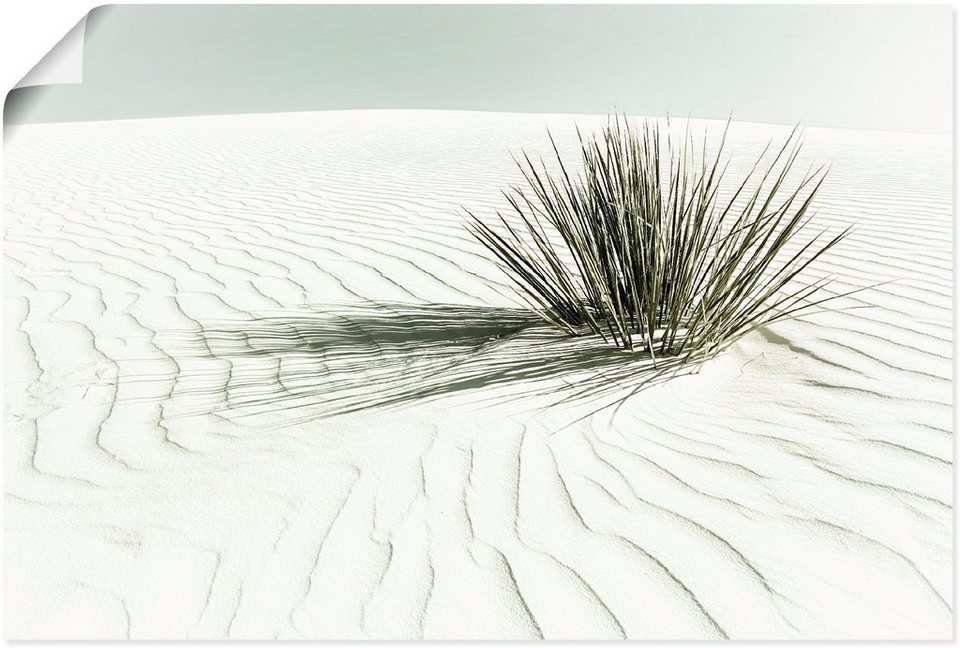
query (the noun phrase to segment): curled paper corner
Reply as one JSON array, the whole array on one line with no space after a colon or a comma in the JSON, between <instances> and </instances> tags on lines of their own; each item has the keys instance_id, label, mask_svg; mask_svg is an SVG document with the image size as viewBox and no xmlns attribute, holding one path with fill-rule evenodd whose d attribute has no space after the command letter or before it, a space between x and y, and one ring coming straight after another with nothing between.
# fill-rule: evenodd
<instances>
[{"instance_id":1,"label":"curled paper corner","mask_svg":"<svg viewBox=\"0 0 960 648\"><path fill-rule=\"evenodd\" d=\"M82 82L83 72L83 55L86 25L89 14L86 14L12 89L34 86L61 84L76 84Z\"/></svg>"},{"instance_id":2,"label":"curled paper corner","mask_svg":"<svg viewBox=\"0 0 960 648\"><path fill-rule=\"evenodd\" d=\"M3 140L5 145L13 133L12 126L35 121L59 121L56 117L43 120L44 110L49 110L51 104L56 106L57 96L62 98L65 91L69 97L84 83L84 59L87 45L98 23L98 16L111 5L100 5L87 12L29 71L22 79L7 92L3 101Z\"/></svg>"}]
</instances>

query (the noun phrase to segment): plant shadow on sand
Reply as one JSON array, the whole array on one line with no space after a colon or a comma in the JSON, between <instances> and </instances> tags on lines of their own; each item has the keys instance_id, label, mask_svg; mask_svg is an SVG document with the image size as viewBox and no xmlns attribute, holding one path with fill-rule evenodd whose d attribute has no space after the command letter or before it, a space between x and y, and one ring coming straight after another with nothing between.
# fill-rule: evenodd
<instances>
[{"instance_id":1,"label":"plant shadow on sand","mask_svg":"<svg viewBox=\"0 0 960 648\"><path fill-rule=\"evenodd\" d=\"M456 394L477 406L536 397L537 407L586 400L605 408L643 389L693 369L677 360L659 359L655 367L648 355L613 349L596 336L569 338L527 310L443 304L419 305L382 303L330 307L315 312L279 313L243 319L205 323L198 331L175 335L177 349L171 349L174 358L185 361L167 413L172 416L215 413L233 418L283 413L284 423L295 423L340 414L401 405ZM215 372L208 361L219 363Z\"/></svg>"}]
</instances>

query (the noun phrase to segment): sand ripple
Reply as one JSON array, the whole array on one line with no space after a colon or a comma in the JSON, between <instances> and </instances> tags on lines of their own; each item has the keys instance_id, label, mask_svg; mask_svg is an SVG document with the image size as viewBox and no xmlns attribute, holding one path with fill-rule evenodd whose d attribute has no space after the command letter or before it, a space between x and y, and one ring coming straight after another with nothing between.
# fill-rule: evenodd
<instances>
[{"instance_id":1,"label":"sand ripple","mask_svg":"<svg viewBox=\"0 0 960 648\"><path fill-rule=\"evenodd\" d=\"M562 638L948 638L952 626L951 142L937 137L809 129L805 155L834 165L814 222L825 227L859 226L837 253L810 270L813 276L835 273L837 291L889 281L845 300L844 309L754 334L695 374L662 380L590 341L560 339L515 308L509 283L461 227L459 206L486 213L502 205L498 189L518 179L506 150L549 150L543 124L571 136L573 117L439 112L344 112L147 120L15 127L7 131L5 307L5 614L10 638L96 637L181 638L465 637ZM737 124L732 131L733 153L756 151L780 128Z\"/></svg>"}]
</instances>

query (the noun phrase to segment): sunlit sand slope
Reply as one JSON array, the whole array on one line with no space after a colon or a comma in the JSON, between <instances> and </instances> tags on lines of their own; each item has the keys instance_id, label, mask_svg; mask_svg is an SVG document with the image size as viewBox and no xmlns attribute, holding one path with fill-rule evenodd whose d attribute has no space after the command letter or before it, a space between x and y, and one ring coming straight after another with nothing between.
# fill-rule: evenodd
<instances>
[{"instance_id":1,"label":"sunlit sand slope","mask_svg":"<svg viewBox=\"0 0 960 648\"><path fill-rule=\"evenodd\" d=\"M601 123L597 117L377 111L212 117L16 127L6 130L4 519L6 627L9 637L732 638L949 638L952 620L951 243L951 154L949 138L809 128L802 160L833 164L811 227L834 231L856 222L856 232L809 273L835 275L834 291L883 283L835 303L843 309L755 332L691 376L656 376L646 362L589 340L560 338L518 309L510 282L464 229L461 205L488 217L505 204L499 188L519 180L509 152L549 152L548 125L565 153L576 152L574 121L588 131ZM733 177L782 128L734 123L730 136Z\"/></svg>"}]
</instances>

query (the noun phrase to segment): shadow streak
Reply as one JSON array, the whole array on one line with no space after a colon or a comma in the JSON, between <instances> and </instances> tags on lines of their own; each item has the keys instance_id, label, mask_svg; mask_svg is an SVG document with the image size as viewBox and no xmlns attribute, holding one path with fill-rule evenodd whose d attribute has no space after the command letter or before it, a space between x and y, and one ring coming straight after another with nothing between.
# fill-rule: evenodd
<instances>
[{"instance_id":1,"label":"shadow streak","mask_svg":"<svg viewBox=\"0 0 960 648\"><path fill-rule=\"evenodd\" d=\"M207 323L198 331L179 336L171 355L183 365L166 414L181 415L229 412L231 416L261 415L282 412L290 424L332 415L400 405L467 392L469 401L478 404L539 397L538 407L589 400L604 408L684 370L678 361L660 361L655 368L648 355L615 349L596 336L572 338L560 333L526 310L442 304L418 305L386 303L327 307L322 310Z\"/></svg>"}]
</instances>

